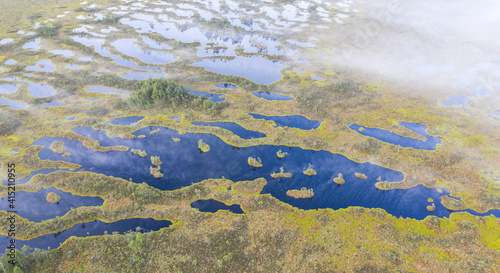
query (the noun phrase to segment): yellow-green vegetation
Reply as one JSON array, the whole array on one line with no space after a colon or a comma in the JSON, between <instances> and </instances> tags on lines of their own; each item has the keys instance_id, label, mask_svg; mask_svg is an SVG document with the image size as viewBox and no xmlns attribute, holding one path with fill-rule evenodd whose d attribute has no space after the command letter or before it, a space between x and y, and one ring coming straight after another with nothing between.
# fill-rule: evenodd
<instances>
[{"instance_id":1,"label":"yellow-green vegetation","mask_svg":"<svg viewBox=\"0 0 500 273\"><path fill-rule=\"evenodd\" d=\"M457 211L458 210L464 210L468 208L466 204L465 205L462 201L455 199L454 199L448 196L441 196L441 203L449 210Z\"/></svg>"},{"instance_id":2,"label":"yellow-green vegetation","mask_svg":"<svg viewBox=\"0 0 500 273\"><path fill-rule=\"evenodd\" d=\"M355 175L357 178L362 179L367 179L367 176L365 174L359 173L356 172Z\"/></svg>"},{"instance_id":3,"label":"yellow-green vegetation","mask_svg":"<svg viewBox=\"0 0 500 273\"><path fill-rule=\"evenodd\" d=\"M259 194L262 190L262 189L267 183L267 181L263 178L258 178L258 179L251 181L242 181L238 182L233 185L232 186L232 191L235 192L247 194Z\"/></svg>"},{"instance_id":4,"label":"yellow-green vegetation","mask_svg":"<svg viewBox=\"0 0 500 273\"><path fill-rule=\"evenodd\" d=\"M341 185L345 183L345 180L343 178L343 174L341 173L339 173L337 178L336 176L333 180L335 183Z\"/></svg>"},{"instance_id":5,"label":"yellow-green vegetation","mask_svg":"<svg viewBox=\"0 0 500 273\"><path fill-rule=\"evenodd\" d=\"M157 133L160 132L160 128L157 129L152 131L148 134L152 135Z\"/></svg>"},{"instance_id":6,"label":"yellow-green vegetation","mask_svg":"<svg viewBox=\"0 0 500 273\"><path fill-rule=\"evenodd\" d=\"M61 217L37 223L20 218L15 223L20 226L18 237L27 239L62 231L77 224L98 219L108 222L138 216L172 220L175 224L171 227L139 238L142 242L136 250L130 247L130 241L137 238L137 233L80 238L72 237L57 249L48 252L25 254L19 253L26 265L25 272L57 272L61 264L67 263L66 272L77 272L82 268L90 268L94 271L110 272L117 268L128 270L130 257L137 257L138 253L147 253L139 268L146 272L157 272L160 268L163 272L190 271L195 261L204 272L217 270L229 271L239 268L263 269L267 272L307 272L309 268L316 267L318 272L330 272L333 267L345 272L355 271L366 272L367 268L383 270L395 267L407 271L434 271L475 272L477 268L494 271L500 249L500 228L497 218L492 216L480 217L463 212L454 213L447 218L428 217L422 221L391 216L382 210L356 207L341 209L300 210L284 203L269 195L257 194L265 184L264 179L234 183L224 179L210 179L173 191L161 191L145 184L137 184L122 179L89 172L58 172L34 177L29 183L18 186L20 190L36 191L42 188L53 187L80 195L100 196L107 202L101 207L84 207L73 210ZM246 216L218 213L207 215L193 210L189 204L196 200L213 198L227 204L237 203L245 208ZM0 212L0 233L7 234L7 212ZM263 265L258 265L243 257L254 257L263 253ZM297 260L297 252L306 253L309 261L306 265ZM105 254L118 249L122 251L115 253L113 262L108 262ZM166 261L165 257L170 257L181 254L189 259ZM218 261L229 252L233 254L224 264ZM233 190L214 190L230 186ZM214 252L214 256L207 256L206 251ZM199 234L202 230L204 235L200 242ZM0 262L8 263L5 255ZM219 244L223 240L225 244L222 250ZM251 247L256 239L259 245ZM380 253L376 258L371 253ZM288 247L293 243L295 250ZM165 248L162 243L172 247ZM200 243L204 246L201 252Z\"/></svg>"},{"instance_id":7,"label":"yellow-green vegetation","mask_svg":"<svg viewBox=\"0 0 500 273\"><path fill-rule=\"evenodd\" d=\"M368 20L362 12L349 18L355 21L337 27L334 37L318 30L314 21L302 31L279 36L277 41L290 38L303 41L313 33L320 41L311 49L298 49L301 59L313 61L302 76L294 72L296 64L287 58L287 68L280 70L284 78L270 85L258 85L242 77L221 75L188 64L198 60L196 44L186 44L167 39L155 33L142 33L150 38L173 46L172 54L179 57L179 61L161 65L168 80L197 90L217 93L212 84L226 82L238 85L240 89L222 91L230 104L214 111L207 100L201 104L164 97L165 102L151 96L142 103L129 105L117 95L85 94L84 86L101 85L140 94L155 87L154 81L144 89L134 81L118 77L131 69L120 65L71 39L74 30L84 24L94 27L93 32L98 33L106 25L115 25L120 31L109 34L105 41L112 54L121 54L108 45L121 37L142 39L130 27L122 25L106 8L117 5L115 0L100 0L93 9L72 0L18 0L2 2L0 38L14 38L14 42L0 46L1 62L12 58L18 62L14 66L1 65L2 77L24 77L24 67L47 58L56 66L56 73L33 72L35 82L45 81L58 91L52 98L34 98L29 95L28 84L21 82L19 90L12 94L1 94L5 98L30 104L30 108L15 110L0 107L0 177L6 177L6 162L16 162L16 172L21 178L36 170L47 168L77 169L82 166L62 161L39 160L38 153L43 147L30 144L42 137L60 137L82 142L83 146L99 152L128 151L125 146L101 147L98 141L70 131L77 126L89 126L97 130L106 130L108 137L134 138L132 133L144 126L165 126L183 133L214 133L228 144L238 147L265 145L280 145L340 153L357 162L369 162L404 173L402 182L377 182L376 187L386 190L397 188L406 189L422 184L441 193L443 188L466 203L444 205L449 208L466 206L480 212L500 208L499 185L491 179L482 180L482 172L497 171L500 154L497 120L484 118L499 107L495 96L469 102L471 116L456 108L445 109L436 102L451 94L412 80L409 84L365 73L352 66L346 69L333 58L316 58L332 53L331 38L348 41L356 27ZM49 175L35 175L28 184L16 185L16 190L34 191L52 186L78 195L103 197L105 204L99 207L79 207L60 217L37 223L16 217L17 239L27 239L66 230L80 223L98 220L109 222L132 217L151 217L174 221L173 227L143 235L135 233L69 239L56 250L25 253L17 251L18 267L4 267L5 272L190 272L311 272L499 272L500 226L497 216L477 217L465 212L454 212L447 218L428 217L422 221L393 217L382 210L364 208L301 210L284 203L268 194L259 194L267 182L263 178L235 183L226 179L209 179L174 191L161 191L147 185L87 172L56 172ZM427 124L429 134L443 138L436 151L419 150L382 143L345 128L349 122L392 131L402 136L415 134L394 124L401 120ZM273 121L265 122L249 118L246 112L283 116L300 114L310 119L325 120L318 129L309 131L292 128L273 128ZM240 123L246 128L266 133L267 138L243 140L226 130L214 131L190 125L192 121L223 121ZM244 215L221 213L206 215L193 210L188 204L203 198L212 198L228 204L238 203L248 212ZM110 126L103 123L117 111L124 115L143 115L148 117L137 126ZM256 103L250 92L263 89L294 97L293 101ZM64 70L64 64L75 62L81 56L91 56L94 60L78 71ZM228 21L220 18L206 24L195 14L192 23L213 27L220 23L226 30L233 31ZM24 43L41 36L41 50L31 51L22 49ZM0 233L8 234L7 213L0 210ZM54 49L69 49L75 55L68 58L48 53ZM67 103L68 107L39 107L52 99ZM323 72L330 77L319 85L309 76ZM33 36L15 34L17 30L35 31ZM82 101L82 94L86 98L114 98L109 100ZM167 119L171 115L182 115L182 121L177 122ZM96 77L91 74L102 69L113 71ZM97 12L106 16L100 20L91 17ZM72 121L59 122L67 116L77 117ZM1 265L8 265L8 256L0 259ZM391 24L391 31L406 31ZM269 5L280 9L283 1ZM7 188L2 187L0 196L7 195ZM90 18L85 20L74 20L79 15ZM136 58L131 58L140 65L148 65ZM254 8L259 19L259 2ZM168 16L180 20L173 11ZM324 7L331 12L338 8ZM36 22L42 28L34 30ZM310 11L319 6L316 2Z\"/></svg>"},{"instance_id":8,"label":"yellow-green vegetation","mask_svg":"<svg viewBox=\"0 0 500 273\"><path fill-rule=\"evenodd\" d=\"M179 138L172 138L172 141L176 142L180 142L182 140Z\"/></svg>"},{"instance_id":9,"label":"yellow-green vegetation","mask_svg":"<svg viewBox=\"0 0 500 273\"><path fill-rule=\"evenodd\" d=\"M358 130L359 131L364 131L364 128L363 127L359 127Z\"/></svg>"},{"instance_id":10,"label":"yellow-green vegetation","mask_svg":"<svg viewBox=\"0 0 500 273\"><path fill-rule=\"evenodd\" d=\"M210 150L210 146L202 141L202 139L199 139L198 144L198 148L203 152L209 152Z\"/></svg>"},{"instance_id":11,"label":"yellow-green vegetation","mask_svg":"<svg viewBox=\"0 0 500 273\"><path fill-rule=\"evenodd\" d=\"M247 161L249 165L258 168L256 167L261 167L263 166L261 162L261 159L259 158L248 157Z\"/></svg>"},{"instance_id":12,"label":"yellow-green vegetation","mask_svg":"<svg viewBox=\"0 0 500 273\"><path fill-rule=\"evenodd\" d=\"M139 135L136 137L141 138L145 138L147 136L145 135Z\"/></svg>"},{"instance_id":13,"label":"yellow-green vegetation","mask_svg":"<svg viewBox=\"0 0 500 273\"><path fill-rule=\"evenodd\" d=\"M433 204L431 205L429 205L426 207L428 211L432 211L431 212L435 210L435 205Z\"/></svg>"},{"instance_id":14,"label":"yellow-green vegetation","mask_svg":"<svg viewBox=\"0 0 500 273\"><path fill-rule=\"evenodd\" d=\"M150 173L156 178L160 178L164 176L163 173L160 172L161 168L161 166L157 166L157 167L150 166Z\"/></svg>"},{"instance_id":15,"label":"yellow-green vegetation","mask_svg":"<svg viewBox=\"0 0 500 273\"><path fill-rule=\"evenodd\" d=\"M431 203L435 201L431 198L427 198L429 199L427 201Z\"/></svg>"},{"instance_id":16,"label":"yellow-green vegetation","mask_svg":"<svg viewBox=\"0 0 500 273\"><path fill-rule=\"evenodd\" d=\"M53 152L58 153L64 154L66 152L67 148L65 146L63 141L54 141L49 147Z\"/></svg>"},{"instance_id":17,"label":"yellow-green vegetation","mask_svg":"<svg viewBox=\"0 0 500 273\"><path fill-rule=\"evenodd\" d=\"M280 167L280 172L278 173L274 173L274 171L271 175L272 178L291 178L292 176L292 174L290 173L286 173L284 172L284 168L282 167Z\"/></svg>"},{"instance_id":18,"label":"yellow-green vegetation","mask_svg":"<svg viewBox=\"0 0 500 273\"><path fill-rule=\"evenodd\" d=\"M157 166L162 165L162 161L161 161L159 156L151 156L151 160L152 164Z\"/></svg>"},{"instance_id":19,"label":"yellow-green vegetation","mask_svg":"<svg viewBox=\"0 0 500 273\"><path fill-rule=\"evenodd\" d=\"M298 199L312 198L314 195L313 189L308 189L305 187L304 187L299 190L288 190L286 193L287 195L292 197Z\"/></svg>"},{"instance_id":20,"label":"yellow-green vegetation","mask_svg":"<svg viewBox=\"0 0 500 273\"><path fill-rule=\"evenodd\" d=\"M283 158L289 153L285 152L282 152L281 149L277 152L277 157L279 158Z\"/></svg>"},{"instance_id":21,"label":"yellow-green vegetation","mask_svg":"<svg viewBox=\"0 0 500 273\"><path fill-rule=\"evenodd\" d=\"M303 171L304 174L310 176L316 175L317 173L312 167L309 163L309 166L307 170Z\"/></svg>"},{"instance_id":22,"label":"yellow-green vegetation","mask_svg":"<svg viewBox=\"0 0 500 273\"><path fill-rule=\"evenodd\" d=\"M55 203L60 201L58 200L62 199L57 194L53 192L49 192L46 198L47 201L50 202Z\"/></svg>"},{"instance_id":23,"label":"yellow-green vegetation","mask_svg":"<svg viewBox=\"0 0 500 273\"><path fill-rule=\"evenodd\" d=\"M146 157L147 155L148 154L144 151L146 150L141 150L143 151L136 149L131 149L131 152L134 154L136 154L142 157Z\"/></svg>"}]
</instances>

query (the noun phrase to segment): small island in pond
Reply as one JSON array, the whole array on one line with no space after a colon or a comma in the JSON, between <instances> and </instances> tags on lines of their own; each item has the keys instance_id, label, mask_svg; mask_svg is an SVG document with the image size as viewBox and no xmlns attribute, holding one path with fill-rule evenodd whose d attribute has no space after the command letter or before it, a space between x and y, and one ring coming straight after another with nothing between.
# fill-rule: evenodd
<instances>
[{"instance_id":1,"label":"small island in pond","mask_svg":"<svg viewBox=\"0 0 500 273\"><path fill-rule=\"evenodd\" d=\"M147 154L144 149L143 151L136 149L131 149L131 152L134 154L136 154L142 157L146 157L147 155Z\"/></svg>"},{"instance_id":2,"label":"small island in pond","mask_svg":"<svg viewBox=\"0 0 500 273\"><path fill-rule=\"evenodd\" d=\"M360 179L367 179L367 176L365 174L361 173L355 173L355 176Z\"/></svg>"},{"instance_id":3,"label":"small island in pond","mask_svg":"<svg viewBox=\"0 0 500 273\"><path fill-rule=\"evenodd\" d=\"M292 174L290 173L286 173L284 172L284 168L282 167L280 167L280 172L278 173L274 173L274 171L271 175L272 178L291 178L292 176Z\"/></svg>"},{"instance_id":4,"label":"small island in pond","mask_svg":"<svg viewBox=\"0 0 500 273\"><path fill-rule=\"evenodd\" d=\"M311 165L309 165L308 169L303 172L305 175L312 176L317 174L317 172L313 169Z\"/></svg>"},{"instance_id":5,"label":"small island in pond","mask_svg":"<svg viewBox=\"0 0 500 273\"><path fill-rule=\"evenodd\" d=\"M159 156L152 156L151 159L152 164L158 166L162 164L162 161L161 161Z\"/></svg>"},{"instance_id":6,"label":"small island in pond","mask_svg":"<svg viewBox=\"0 0 500 273\"><path fill-rule=\"evenodd\" d=\"M157 133L160 132L160 128L157 129L152 131L148 134L152 135Z\"/></svg>"},{"instance_id":7,"label":"small island in pond","mask_svg":"<svg viewBox=\"0 0 500 273\"><path fill-rule=\"evenodd\" d=\"M56 194L57 193L51 192L47 194L46 200L49 202L56 203L60 201L61 197Z\"/></svg>"},{"instance_id":8,"label":"small island in pond","mask_svg":"<svg viewBox=\"0 0 500 273\"><path fill-rule=\"evenodd\" d=\"M161 166L157 166L156 168L152 166L150 166L150 173L156 178L160 178L164 176L160 171L161 170Z\"/></svg>"},{"instance_id":9,"label":"small island in pond","mask_svg":"<svg viewBox=\"0 0 500 273\"><path fill-rule=\"evenodd\" d=\"M313 189L308 189L305 187L304 187L299 190L288 190L286 193L287 195L292 197L298 199L312 198L314 195Z\"/></svg>"},{"instance_id":10,"label":"small island in pond","mask_svg":"<svg viewBox=\"0 0 500 273\"><path fill-rule=\"evenodd\" d=\"M206 152L210 151L210 146L202 141L202 139L199 139L198 143L198 147L202 152Z\"/></svg>"},{"instance_id":11,"label":"small island in pond","mask_svg":"<svg viewBox=\"0 0 500 273\"><path fill-rule=\"evenodd\" d=\"M277 157L281 159L282 158L284 158L287 154L287 152L282 152L281 148L277 153Z\"/></svg>"},{"instance_id":12,"label":"small island in pond","mask_svg":"<svg viewBox=\"0 0 500 273\"><path fill-rule=\"evenodd\" d=\"M340 173L339 172L338 177L334 178L333 181L337 184L341 185L345 183L345 180L343 179L343 175L344 174Z\"/></svg>"},{"instance_id":13,"label":"small island in pond","mask_svg":"<svg viewBox=\"0 0 500 273\"><path fill-rule=\"evenodd\" d=\"M176 142L180 142L182 140L179 138L172 138L172 141Z\"/></svg>"},{"instance_id":14,"label":"small island in pond","mask_svg":"<svg viewBox=\"0 0 500 273\"><path fill-rule=\"evenodd\" d=\"M259 158L248 157L248 163L249 165L257 168L257 167L261 167L263 166L261 162L261 159Z\"/></svg>"}]
</instances>

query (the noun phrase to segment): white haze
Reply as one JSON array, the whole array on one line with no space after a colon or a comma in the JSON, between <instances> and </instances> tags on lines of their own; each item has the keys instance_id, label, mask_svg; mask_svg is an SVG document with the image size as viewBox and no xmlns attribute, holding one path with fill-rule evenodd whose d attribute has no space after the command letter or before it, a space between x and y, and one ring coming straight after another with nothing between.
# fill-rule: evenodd
<instances>
[{"instance_id":1,"label":"white haze","mask_svg":"<svg viewBox=\"0 0 500 273\"><path fill-rule=\"evenodd\" d=\"M490 0L471 1L457 0L432 0L416 1L412 0L386 1L354 0L350 7L360 11L351 18L351 24L339 26L333 36L334 46L338 48L338 53L332 56L332 63L366 71L384 77L409 82L416 82L443 89L443 94L466 94L473 87L481 86L491 91L488 97L497 96L500 85L500 1Z\"/></svg>"}]
</instances>

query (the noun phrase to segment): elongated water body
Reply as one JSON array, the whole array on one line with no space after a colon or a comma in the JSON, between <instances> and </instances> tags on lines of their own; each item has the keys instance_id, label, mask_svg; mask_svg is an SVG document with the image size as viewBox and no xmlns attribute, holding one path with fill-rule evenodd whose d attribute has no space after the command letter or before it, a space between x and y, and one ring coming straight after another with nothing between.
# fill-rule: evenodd
<instances>
[{"instance_id":1,"label":"elongated water body","mask_svg":"<svg viewBox=\"0 0 500 273\"><path fill-rule=\"evenodd\" d=\"M135 123L145 118L143 117L145 116L132 116L128 117L123 117L114 119L109 121L109 123L116 125L125 125L127 126Z\"/></svg>"},{"instance_id":2,"label":"elongated water body","mask_svg":"<svg viewBox=\"0 0 500 273\"><path fill-rule=\"evenodd\" d=\"M44 103L40 106L45 107L56 107L67 106L67 105L61 102L57 101L50 101L52 102Z\"/></svg>"},{"instance_id":3,"label":"elongated water body","mask_svg":"<svg viewBox=\"0 0 500 273\"><path fill-rule=\"evenodd\" d=\"M242 214L244 213L240 206L241 205L234 204L230 206L227 205L219 201L213 199L209 199L207 200L199 200L194 202L190 204L191 207L199 210L202 212L207 212L214 213L220 210L225 210L238 214Z\"/></svg>"},{"instance_id":4,"label":"elongated water body","mask_svg":"<svg viewBox=\"0 0 500 273\"><path fill-rule=\"evenodd\" d=\"M268 92L252 92L252 95L256 96L256 97L271 101L285 101L294 100L294 98L286 96Z\"/></svg>"},{"instance_id":5,"label":"elongated water body","mask_svg":"<svg viewBox=\"0 0 500 273\"><path fill-rule=\"evenodd\" d=\"M18 81L30 83L28 88L30 96L31 95L35 97L41 97L43 98L51 96L55 94L55 90L44 82L33 82L21 79L14 77L11 77L7 78L2 78L2 80L7 81Z\"/></svg>"},{"instance_id":6,"label":"elongated water body","mask_svg":"<svg viewBox=\"0 0 500 273\"><path fill-rule=\"evenodd\" d=\"M215 84L214 86L219 88L230 89L240 89L236 86L228 83L224 83L220 84Z\"/></svg>"},{"instance_id":7,"label":"elongated water body","mask_svg":"<svg viewBox=\"0 0 500 273\"><path fill-rule=\"evenodd\" d=\"M225 99L223 94L217 94L205 92L197 91L190 89L185 87L186 90L192 94L198 96L198 97L204 95L208 98L214 102L218 102L226 100Z\"/></svg>"},{"instance_id":8,"label":"elongated water body","mask_svg":"<svg viewBox=\"0 0 500 273\"><path fill-rule=\"evenodd\" d=\"M244 56L236 56L235 58L230 60L224 59L205 59L190 65L195 66L199 66L216 73L227 75L242 76L256 83L270 84L282 78L280 72L280 70L286 67L284 63L279 61L273 61L261 56L254 56L250 57Z\"/></svg>"},{"instance_id":9,"label":"elongated water body","mask_svg":"<svg viewBox=\"0 0 500 273\"><path fill-rule=\"evenodd\" d=\"M219 178L224 177L233 181L253 180L263 176L268 182L261 193L268 193L282 201L302 209L330 208L335 209L357 206L372 208L382 208L394 216L422 219L429 215L448 217L451 212L440 204L440 197L449 193L438 193L435 189L419 186L404 190L398 189L385 191L379 190L375 187L378 177L383 181L393 182L400 181L405 177L400 172L368 163L358 163L350 160L344 156L326 151L315 151L292 147L266 145L240 148L229 145L219 138L210 134L199 134L187 133L180 136L177 131L162 127L151 126L137 131L133 135L146 135L145 138L124 139L107 137L105 131L95 130L90 127L75 127L73 131L96 140L103 146L123 145L132 149L144 150L148 156L144 158L127 151L96 152L89 148L85 148L80 141L62 138L44 137L32 143L47 147L55 140L63 141L70 156L65 158L47 148L42 149L38 154L41 160L60 160L82 165L84 169L110 176L119 177L139 183L145 182L152 186L162 190L171 190L178 189L209 178ZM305 199L295 199L285 194L288 190L301 189L302 187L313 188L315 194L313 198ZM161 171L165 176L156 180L150 173L151 162L149 156L159 156L162 161ZM274 172L280 172L280 166L293 177L273 180L270 175ZM248 157L260 158L263 166L258 169L248 165ZM211 147L209 152L201 153L197 144L200 139ZM436 207L433 213L427 210L428 198L434 199ZM338 185L332 180L341 172L346 184ZM308 176L303 173L310 164L318 175ZM288 153L284 158L277 158L278 149ZM359 179L354 173L366 174L367 179ZM164 141L179 137L180 142ZM148 133L159 128L162 130L152 135Z\"/></svg>"},{"instance_id":10,"label":"elongated water body","mask_svg":"<svg viewBox=\"0 0 500 273\"><path fill-rule=\"evenodd\" d=\"M236 123L230 122L213 122L209 123L205 122L194 122L191 124L199 126L209 126L218 127L229 130L230 131L241 138L245 139L260 138L267 137L267 135L263 133L255 131L249 130Z\"/></svg>"},{"instance_id":11,"label":"elongated water body","mask_svg":"<svg viewBox=\"0 0 500 273\"><path fill-rule=\"evenodd\" d=\"M9 109L17 110L22 109L29 107L29 105L25 103L19 101L9 100L2 97L0 97L0 104L7 105Z\"/></svg>"},{"instance_id":12,"label":"elongated water body","mask_svg":"<svg viewBox=\"0 0 500 273\"><path fill-rule=\"evenodd\" d=\"M46 249L54 249L58 247L71 236L81 237L98 236L107 234L111 235L114 231L120 234L124 234L130 231L136 231L137 227L141 228L140 232L144 232L156 231L168 227L173 223L167 220L157 220L150 218L131 218L109 223L103 222L98 220L90 222L75 225L67 230L58 233L48 234L29 240L22 240L16 239L16 248L19 249L26 245L30 246L31 248ZM6 236L0 235L0 243L7 246L9 241L11 238Z\"/></svg>"},{"instance_id":13,"label":"elongated water body","mask_svg":"<svg viewBox=\"0 0 500 273\"><path fill-rule=\"evenodd\" d=\"M14 93L19 87L19 85L17 84L1 84L0 87L0 94L5 94Z\"/></svg>"},{"instance_id":14,"label":"elongated water body","mask_svg":"<svg viewBox=\"0 0 500 273\"><path fill-rule=\"evenodd\" d=\"M126 55L131 56L137 58L146 63L155 64L163 64L171 62L177 59L170 55L161 52L155 51L146 51L140 48L137 44L137 39L119 39L112 43L112 44L117 50Z\"/></svg>"},{"instance_id":15,"label":"elongated water body","mask_svg":"<svg viewBox=\"0 0 500 273\"><path fill-rule=\"evenodd\" d=\"M250 113L246 113L256 119L260 119L271 120L276 123L275 129L277 127L287 127L296 128L304 130L309 130L318 128L321 125L322 121L316 120L310 120L305 117L297 115L285 116L266 116L258 114Z\"/></svg>"},{"instance_id":16,"label":"elongated water body","mask_svg":"<svg viewBox=\"0 0 500 273\"><path fill-rule=\"evenodd\" d=\"M149 71L161 71L161 68L143 67L138 66L135 62L128 60L122 58L121 56L110 53L108 48L103 46L104 42L104 39L94 39L85 37L77 36L72 36L72 39L77 42L89 47L94 47L94 51L104 56L112 58L117 64L128 67L140 70Z\"/></svg>"},{"instance_id":17,"label":"elongated water body","mask_svg":"<svg viewBox=\"0 0 500 273\"><path fill-rule=\"evenodd\" d=\"M415 149L430 150L436 150L436 145L441 143L441 139L439 137L435 137L431 136L426 133L427 126L422 124L407 122L398 122L398 125L406 128L413 131L418 134L423 136L427 139L424 141L420 140L409 137L403 137L399 135L388 130L384 130L382 129L365 127L355 124L349 124L348 127L353 130L363 135L373 137L377 139L391 144L398 145L402 147L410 147Z\"/></svg>"},{"instance_id":18,"label":"elongated water body","mask_svg":"<svg viewBox=\"0 0 500 273\"><path fill-rule=\"evenodd\" d=\"M40 222L40 221L54 218L57 216L63 216L73 208L76 208L84 206L101 206L104 202L103 198L98 197L80 196L71 194L71 193L62 191L52 187L47 189L41 189L36 192L30 192L20 191L16 192L16 199L24 201L20 202L16 202L16 214L23 218L36 222ZM46 200L47 196L51 191L61 197L57 203L50 202ZM0 200L0 210L6 211L10 210L8 206L10 204L7 200L7 196Z\"/></svg>"}]
</instances>

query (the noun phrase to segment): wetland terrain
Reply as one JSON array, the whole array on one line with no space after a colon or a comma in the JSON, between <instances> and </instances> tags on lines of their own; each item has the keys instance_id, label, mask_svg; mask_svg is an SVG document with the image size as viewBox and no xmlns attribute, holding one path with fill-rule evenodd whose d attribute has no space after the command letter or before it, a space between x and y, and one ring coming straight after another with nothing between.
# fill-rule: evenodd
<instances>
[{"instance_id":1,"label":"wetland terrain","mask_svg":"<svg viewBox=\"0 0 500 273\"><path fill-rule=\"evenodd\" d=\"M20 0L2 3L0 33L0 248L5 251L0 260L4 272L448 272L496 272L500 270L500 82L499 56L494 54L499 45L463 26L463 36L440 36L436 29L452 33L449 25L438 20L424 20L427 8L407 1L388 4L383 1L241 1L224 0L206 1L107 0L93 1L55 0ZM483 24L489 23L484 1L479 2L475 15L485 12ZM423 0L439 14L443 7Z\"/></svg>"}]
</instances>

